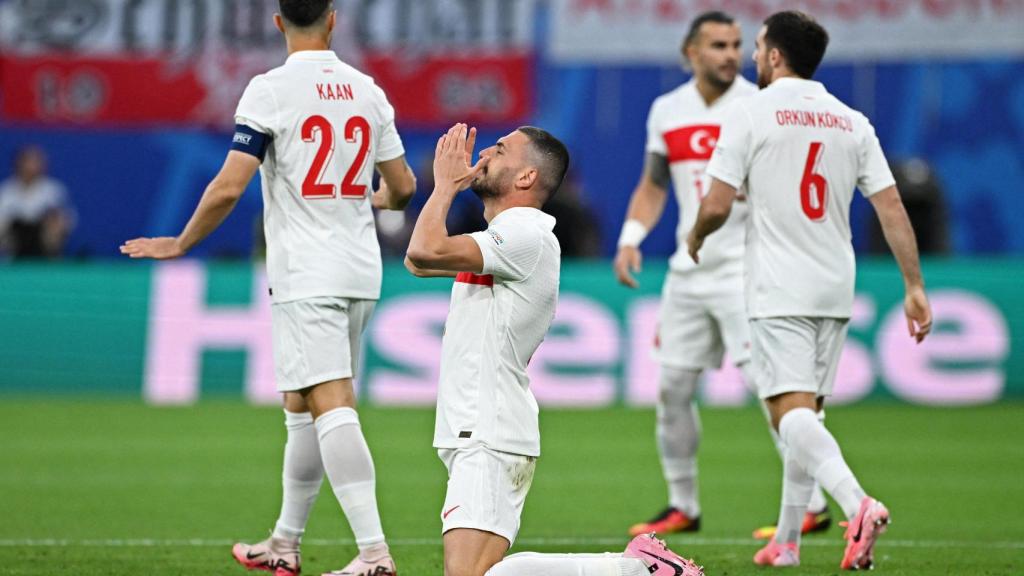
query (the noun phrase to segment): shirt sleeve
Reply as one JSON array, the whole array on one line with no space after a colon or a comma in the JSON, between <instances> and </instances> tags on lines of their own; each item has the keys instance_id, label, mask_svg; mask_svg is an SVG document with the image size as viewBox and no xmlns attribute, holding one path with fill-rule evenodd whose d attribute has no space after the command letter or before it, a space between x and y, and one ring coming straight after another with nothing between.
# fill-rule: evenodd
<instances>
[{"instance_id":1,"label":"shirt sleeve","mask_svg":"<svg viewBox=\"0 0 1024 576\"><path fill-rule=\"evenodd\" d=\"M405 154L403 144L395 124L395 114L393 106L389 102L385 94L379 87L375 87L379 103L378 106L381 120L375 162L382 162L398 158Z\"/></svg>"},{"instance_id":2,"label":"shirt sleeve","mask_svg":"<svg viewBox=\"0 0 1024 576\"><path fill-rule=\"evenodd\" d=\"M657 98L652 104L648 114L646 127L647 135L645 150L648 153L654 153L663 156L667 156L667 146L663 136L659 127L659 115L661 98Z\"/></svg>"},{"instance_id":3,"label":"shirt sleeve","mask_svg":"<svg viewBox=\"0 0 1024 576\"><path fill-rule=\"evenodd\" d=\"M497 225L491 225L484 231L468 234L477 242L483 256L483 272L505 280L514 281L522 281L529 277L536 267L543 249L543 243L540 231L533 225L507 221Z\"/></svg>"},{"instance_id":4,"label":"shirt sleeve","mask_svg":"<svg viewBox=\"0 0 1024 576\"><path fill-rule=\"evenodd\" d=\"M873 126L865 120L867 128L867 133L862 141L860 153L857 185L863 197L869 197L895 184L895 180L881 147Z\"/></svg>"},{"instance_id":5,"label":"shirt sleeve","mask_svg":"<svg viewBox=\"0 0 1024 576\"><path fill-rule=\"evenodd\" d=\"M741 188L746 179L750 168L751 152L753 148L753 130L752 119L744 106L738 104L731 107L723 122L720 135L706 171L709 176L717 179L737 189Z\"/></svg>"},{"instance_id":6,"label":"shirt sleeve","mask_svg":"<svg viewBox=\"0 0 1024 576\"><path fill-rule=\"evenodd\" d=\"M239 125L247 126L260 133L273 136L278 117L277 102L265 79L260 76L256 76L250 81L243 94L236 109L235 122Z\"/></svg>"}]
</instances>

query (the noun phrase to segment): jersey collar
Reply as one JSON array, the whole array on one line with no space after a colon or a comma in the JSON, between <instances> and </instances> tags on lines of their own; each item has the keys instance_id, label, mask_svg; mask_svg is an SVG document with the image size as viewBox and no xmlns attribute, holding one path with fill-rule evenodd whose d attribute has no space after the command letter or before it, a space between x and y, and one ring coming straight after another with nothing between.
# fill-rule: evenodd
<instances>
[{"instance_id":1,"label":"jersey collar","mask_svg":"<svg viewBox=\"0 0 1024 576\"><path fill-rule=\"evenodd\" d=\"M336 61L338 59L334 51L330 50L303 50L292 53L287 59L288 63L294 60L307 61Z\"/></svg>"},{"instance_id":2,"label":"jersey collar","mask_svg":"<svg viewBox=\"0 0 1024 576\"><path fill-rule=\"evenodd\" d=\"M530 207L513 207L504 210L493 218L491 225L501 220L505 217L510 214L514 217L517 215L530 218L535 219L545 227L548 231L553 230L557 220L552 216L538 209Z\"/></svg>"},{"instance_id":3,"label":"jersey collar","mask_svg":"<svg viewBox=\"0 0 1024 576\"><path fill-rule=\"evenodd\" d=\"M825 93L826 90L823 84L817 81L807 79L792 77L784 77L773 81L770 87L777 87L783 89L791 89L804 91L808 92Z\"/></svg>"}]
</instances>

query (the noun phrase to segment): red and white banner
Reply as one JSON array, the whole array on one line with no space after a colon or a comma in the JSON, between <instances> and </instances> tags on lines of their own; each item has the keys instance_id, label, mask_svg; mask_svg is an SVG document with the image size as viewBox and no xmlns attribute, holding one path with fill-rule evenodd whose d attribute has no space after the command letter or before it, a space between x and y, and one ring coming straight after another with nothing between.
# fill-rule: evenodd
<instances>
[{"instance_id":1,"label":"red and white banner","mask_svg":"<svg viewBox=\"0 0 1024 576\"><path fill-rule=\"evenodd\" d=\"M548 37L550 53L555 60L579 62L678 62L681 41L694 17L705 11L720 10L732 15L743 25L745 50L752 51L753 41L765 18L774 12L795 9L809 13L825 26L831 38L826 59L832 61L903 59L917 57L960 57L999 54L1024 54L1024 0L551 0L553 13Z\"/></svg>"},{"instance_id":2,"label":"red and white banner","mask_svg":"<svg viewBox=\"0 0 1024 576\"><path fill-rule=\"evenodd\" d=\"M251 77L283 63L286 55L283 37L272 24L277 0L23 0L0 3L0 113L5 119L52 122L136 124L171 123L231 125L236 102ZM337 0L338 22L331 45L341 58L374 77L395 105L400 125L445 123L456 120L484 123L517 123L528 118L532 106L533 60L532 25L535 0Z\"/></svg>"}]
</instances>

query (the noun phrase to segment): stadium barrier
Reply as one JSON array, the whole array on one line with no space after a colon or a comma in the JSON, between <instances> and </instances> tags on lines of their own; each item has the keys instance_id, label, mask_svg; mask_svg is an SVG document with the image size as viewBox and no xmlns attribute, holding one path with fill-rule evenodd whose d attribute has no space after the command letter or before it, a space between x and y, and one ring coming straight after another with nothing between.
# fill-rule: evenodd
<instances>
[{"instance_id":1,"label":"stadium barrier","mask_svg":"<svg viewBox=\"0 0 1024 576\"><path fill-rule=\"evenodd\" d=\"M183 261L152 265L138 263L11 265L0 269L0 393L14 395L52 394L141 396L153 404L184 404L206 397L243 396L255 403L275 403L269 300L261 265ZM1020 296L1024 260L955 260L925 262L925 272L936 318L935 333L920 347L910 341L902 313L902 282L892 261L869 261L860 263L854 314L837 381L835 402L848 403L868 399L893 399L927 405L979 404L1024 397L1024 354L1013 349L1014 336L1024 336L1024 301ZM607 262L564 263L559 306L554 326L529 365L533 391L542 405L586 407L653 404L657 393L657 366L650 353L657 321L658 297L665 263L646 263L639 291L617 286ZM398 262L385 264L384 294L366 334L358 386L363 400L382 405L429 405L434 402L443 325L447 311L450 280L413 278ZM705 405L741 405L751 400L735 368L728 366L708 374L700 392Z\"/></svg>"}]
</instances>

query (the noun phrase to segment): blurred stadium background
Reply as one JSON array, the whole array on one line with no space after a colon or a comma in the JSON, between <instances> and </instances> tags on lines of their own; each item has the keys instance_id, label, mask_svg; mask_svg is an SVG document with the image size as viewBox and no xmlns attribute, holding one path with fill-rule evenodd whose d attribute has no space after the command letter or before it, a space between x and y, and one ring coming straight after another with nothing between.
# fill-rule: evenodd
<instances>
[{"instance_id":1,"label":"blurred stadium background","mask_svg":"<svg viewBox=\"0 0 1024 576\"><path fill-rule=\"evenodd\" d=\"M725 9L743 21L747 57L761 19L777 9L800 7L819 17L834 38L816 79L871 119L896 170L926 256L924 269L938 324L929 342L915 348L904 335L899 274L883 248L867 202L856 200L852 214L859 269L857 301L837 386L838 414L881 422L937 418L986 445L984 467L947 488L955 494L972 481L990 485L1011 508L983 538L1006 544L987 573L1020 573L1023 535L1021 478L1024 383L1024 193L1024 3L1020 0L821 0L795 3L682 0L335 0L341 21L333 46L342 58L376 77L396 107L398 126L422 190L404 215L384 215L378 223L387 263L383 297L367 335L360 395L385 421L430 420L449 284L409 277L398 258L430 186L429 163L438 132L457 120L476 123L486 143L525 123L542 126L565 140L573 155L572 171L556 206L566 259L556 325L531 364L533 389L544 408L593 408L591 422L629 421L643 458L641 481L654 492L642 510L615 508L614 523L635 521L661 502L650 408L656 395L656 365L648 356L665 259L674 250L675 203L643 247L647 261L638 292L617 286L609 267L626 205L641 168L647 110L654 98L685 80L678 47L691 17L706 9ZM95 445L123 442L124 429L109 426L122 416L150 422L207 418L211 442L247 442L236 403L275 404L267 301L262 269L259 183L255 181L231 217L185 261L158 265L122 261L116 247L127 238L178 233L229 147L235 103L250 77L284 61L284 42L272 25L275 0L0 0L0 180L11 176L18 151L34 145L46 153L49 174L67 188L66 243L44 258L19 258L9 243L0 259L0 419L6 451L0 485L19 498L0 504L0 517L17 519L0 529L1 573L53 573L8 561L66 554L45 539L90 539L94 525L43 521L51 497L80 502L81 494L57 492L67 445L88 427ZM255 410L270 442L258 494L269 502L258 518L219 523L206 533L171 513L150 517L148 523L104 524L97 538L224 538L246 536L273 517L277 412ZM751 402L733 369L708 375L701 397L705 406L747 408L709 412L708 428L729 432L736 413L759 435ZM429 450L429 421L393 453L384 426L375 429L384 457L415 450L439 498L443 480ZM957 458L966 448L946 443L950 450L915 472L922 480L970 464ZM453 231L483 226L476 200L464 194L452 214ZM773 518L777 486L773 467L766 485L753 522ZM434 508L403 534L412 539L435 536ZM924 445L933 431L909 425L889 431L911 444ZM540 471L537 489L557 503L571 484L548 484ZM720 541L698 550L710 567L718 553L743 556ZM70 568L92 563L102 573L109 551L75 556ZM138 472L153 463L98 456L94 460ZM597 520L581 533L600 541L620 534ZM580 436L581 449L597 458L605 438ZM101 485L82 514L96 514L110 485ZM539 537L558 522L526 525L523 534ZM52 429L36 412L78 424ZM893 450L873 459L885 467L904 456ZM626 490L636 478L623 474L607 490ZM191 415L146 406L193 406ZM768 443L758 440L763 462L772 467ZM175 430L145 445L159 451ZM96 471L84 460L74 470L88 477ZM711 462L711 478L730 477ZM155 478L141 492L164 485Z\"/></svg>"}]
</instances>

